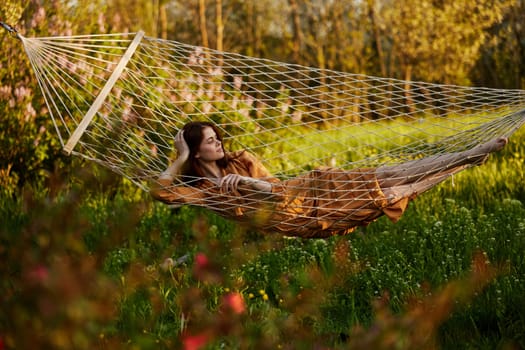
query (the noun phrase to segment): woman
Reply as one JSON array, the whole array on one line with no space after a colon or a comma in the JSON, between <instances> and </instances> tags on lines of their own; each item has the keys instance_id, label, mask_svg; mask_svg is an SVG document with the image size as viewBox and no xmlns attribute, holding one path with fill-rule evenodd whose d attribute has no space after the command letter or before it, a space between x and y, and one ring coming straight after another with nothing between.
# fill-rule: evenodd
<instances>
[{"instance_id":1,"label":"woman","mask_svg":"<svg viewBox=\"0 0 525 350\"><path fill-rule=\"evenodd\" d=\"M264 231L304 237L327 237L332 235L349 233L357 226L366 225L385 214L395 223L406 209L409 202L421 193L431 188L451 175L469 166L482 164L490 154L503 148L507 142L507 138L500 138L463 152L440 155L407 162L399 165L356 169L348 171L334 168L321 168L290 180L280 181L271 175L255 157L246 151L225 152L219 130L210 122L189 122L176 136L175 141L178 157L160 176L151 189L152 197L168 204L192 204L206 207L224 216L254 225Z\"/></svg>"}]
</instances>

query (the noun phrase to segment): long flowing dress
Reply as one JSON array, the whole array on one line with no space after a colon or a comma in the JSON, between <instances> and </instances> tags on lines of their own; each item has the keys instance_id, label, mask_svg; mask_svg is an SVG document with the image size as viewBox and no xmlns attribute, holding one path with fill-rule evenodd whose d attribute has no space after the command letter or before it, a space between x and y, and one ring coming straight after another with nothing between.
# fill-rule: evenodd
<instances>
[{"instance_id":1,"label":"long flowing dress","mask_svg":"<svg viewBox=\"0 0 525 350\"><path fill-rule=\"evenodd\" d=\"M186 204L206 207L225 217L251 225L263 231L308 238L319 238L350 233L358 226L365 226L384 214L394 222L398 221L406 209L409 201L415 198L416 194L399 196L385 195L378 182L373 168L361 168L348 171L334 168L320 168L291 179L282 181L272 176L256 157L246 151L229 153L230 160L226 168L222 169L223 175L232 173L268 181L272 184L272 193L266 193L254 190L250 185L239 186L237 191L226 193L210 180L201 178L196 186L160 179L151 188L151 195L157 200L170 204Z\"/></svg>"}]
</instances>

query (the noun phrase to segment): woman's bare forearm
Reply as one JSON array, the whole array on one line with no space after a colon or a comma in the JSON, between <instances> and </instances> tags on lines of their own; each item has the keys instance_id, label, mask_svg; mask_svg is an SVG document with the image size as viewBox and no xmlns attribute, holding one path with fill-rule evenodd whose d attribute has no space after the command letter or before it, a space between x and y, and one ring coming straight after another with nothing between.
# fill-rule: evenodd
<instances>
[{"instance_id":1,"label":"woman's bare forearm","mask_svg":"<svg viewBox=\"0 0 525 350\"><path fill-rule=\"evenodd\" d=\"M173 180L174 179L181 174L181 170L186 160L180 157L179 157L164 171L160 174L159 179Z\"/></svg>"},{"instance_id":2,"label":"woman's bare forearm","mask_svg":"<svg viewBox=\"0 0 525 350\"><path fill-rule=\"evenodd\" d=\"M243 178L243 183L247 185L250 185L254 190L269 193L273 192L272 191L272 185L270 182L254 178L248 177Z\"/></svg>"},{"instance_id":3,"label":"woman's bare forearm","mask_svg":"<svg viewBox=\"0 0 525 350\"><path fill-rule=\"evenodd\" d=\"M182 173L182 168L188 159L189 157L189 149L187 144L183 136L184 133L182 129L176 134L175 140L175 146L178 152L178 156L174 162L163 172L159 175L159 180L167 180L172 181Z\"/></svg>"}]
</instances>

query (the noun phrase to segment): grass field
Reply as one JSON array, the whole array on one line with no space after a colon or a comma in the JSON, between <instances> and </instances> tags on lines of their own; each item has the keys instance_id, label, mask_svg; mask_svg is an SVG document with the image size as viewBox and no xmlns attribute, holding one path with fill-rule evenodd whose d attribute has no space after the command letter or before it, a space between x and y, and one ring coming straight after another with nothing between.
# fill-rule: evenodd
<instances>
[{"instance_id":1,"label":"grass field","mask_svg":"<svg viewBox=\"0 0 525 350\"><path fill-rule=\"evenodd\" d=\"M525 349L525 179L523 166L525 155L524 130L514 135L504 151L491 157L487 165L467 171L417 199L396 225L384 218L348 236L321 240L290 239L247 231L204 210L187 207L172 209L151 200L147 195L99 169L93 172L78 169L73 179L64 179L58 174L51 175L48 189L27 189L18 196L2 195L0 238L2 309L0 317L0 348L128 349L197 348L221 349L238 348L291 349L332 348L372 349L420 349L424 348L463 349Z\"/></svg>"}]
</instances>

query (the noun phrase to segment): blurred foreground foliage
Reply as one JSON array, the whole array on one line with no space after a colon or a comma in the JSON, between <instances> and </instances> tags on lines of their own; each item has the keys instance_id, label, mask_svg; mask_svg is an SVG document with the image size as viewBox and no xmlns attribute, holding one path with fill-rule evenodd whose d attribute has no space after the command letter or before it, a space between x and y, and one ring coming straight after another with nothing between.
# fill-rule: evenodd
<instances>
[{"instance_id":1,"label":"blurred foreground foliage","mask_svg":"<svg viewBox=\"0 0 525 350\"><path fill-rule=\"evenodd\" d=\"M44 185L26 186L19 192L2 190L0 213L0 264L2 296L0 320L0 348L107 349L147 349L178 348L185 349L252 348L310 349L314 348L385 349L486 348L519 349L525 347L525 262L525 215L523 183L523 132L519 132L503 153L493 156L488 164L457 176L453 185L447 183L417 199L400 222L395 225L383 218L351 235L323 240L306 240L260 235L202 210L188 207L174 209L152 201L147 195L119 178L91 164L74 161L72 170L65 175L58 169L48 175Z\"/></svg>"}]
</instances>

